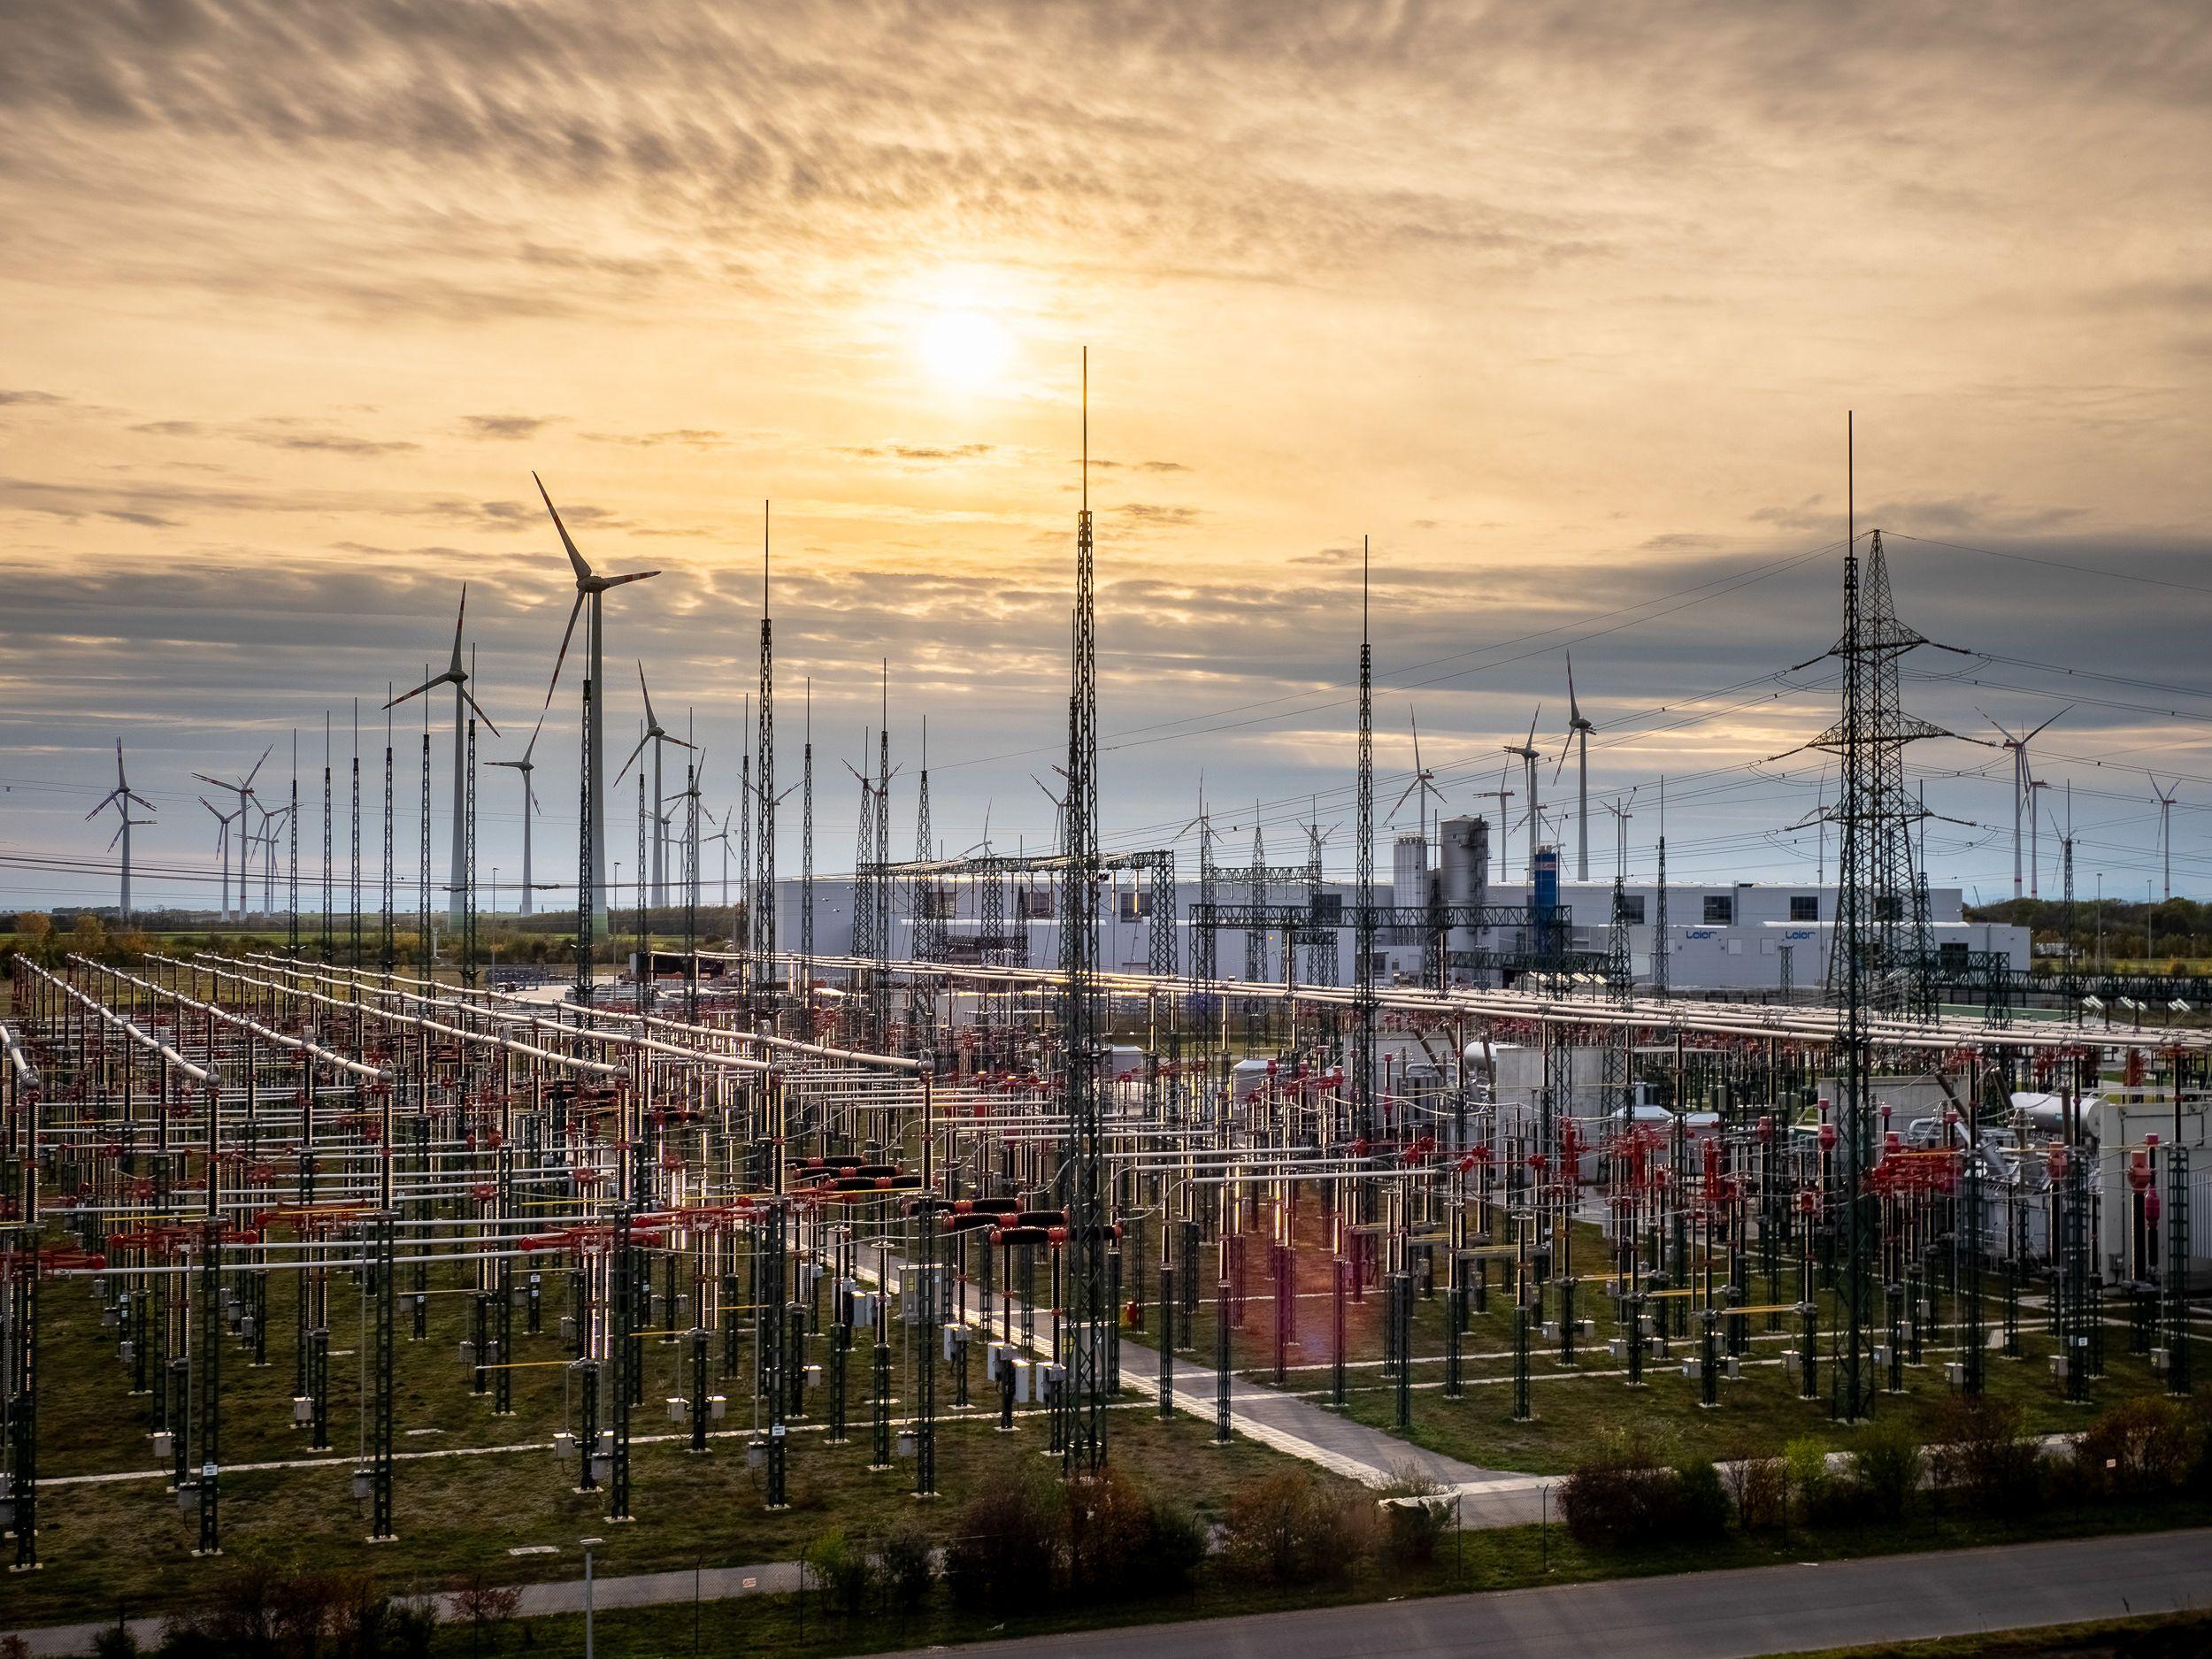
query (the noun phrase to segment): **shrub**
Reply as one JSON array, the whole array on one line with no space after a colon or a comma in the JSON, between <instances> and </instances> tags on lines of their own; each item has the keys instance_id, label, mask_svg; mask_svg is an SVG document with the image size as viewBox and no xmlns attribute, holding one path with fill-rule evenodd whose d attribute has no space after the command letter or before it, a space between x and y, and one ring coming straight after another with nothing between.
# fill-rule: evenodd
<instances>
[{"instance_id":1,"label":"shrub","mask_svg":"<svg viewBox=\"0 0 2212 1659\"><path fill-rule=\"evenodd\" d=\"M841 1614L849 1616L864 1611L875 1580L875 1567L865 1550L855 1547L841 1531L833 1529L816 1537L804 1552L803 1563L813 1574L826 1601Z\"/></svg>"},{"instance_id":2,"label":"shrub","mask_svg":"<svg viewBox=\"0 0 2212 1659\"><path fill-rule=\"evenodd\" d=\"M1068 1484L1065 1494L1068 1578L1071 1591L1079 1595L1115 1596L1136 1587L1152 1529L1151 1504L1146 1494L1127 1476L1110 1466L1089 1478Z\"/></svg>"},{"instance_id":3,"label":"shrub","mask_svg":"<svg viewBox=\"0 0 2212 1659\"><path fill-rule=\"evenodd\" d=\"M1208 1553L1210 1540L1209 1528L1187 1505L1169 1498L1155 1496L1151 1507L1151 1526L1141 1571L1142 1580L1155 1590L1179 1589L1187 1585Z\"/></svg>"},{"instance_id":4,"label":"shrub","mask_svg":"<svg viewBox=\"0 0 2212 1659\"><path fill-rule=\"evenodd\" d=\"M2038 1441L2024 1432L2019 1407L1985 1396L1956 1396L1942 1403L1932 1454L1934 1475L1940 1485L1960 1490L1975 1508L1987 1515L2014 1511L2033 1505L2039 1494Z\"/></svg>"},{"instance_id":5,"label":"shrub","mask_svg":"<svg viewBox=\"0 0 2212 1659\"><path fill-rule=\"evenodd\" d=\"M1431 1561L1452 1519L1453 1506L1441 1484L1413 1464L1395 1466L1383 1489L1383 1548L1391 1560L1401 1566L1417 1566Z\"/></svg>"},{"instance_id":6,"label":"shrub","mask_svg":"<svg viewBox=\"0 0 2212 1659\"><path fill-rule=\"evenodd\" d=\"M136 1639L124 1624L104 1628L94 1639L91 1649L92 1659L138 1659L141 1650ZM28 1658L28 1647L19 1638L10 1638L10 1641L15 1644L13 1651Z\"/></svg>"},{"instance_id":7,"label":"shrub","mask_svg":"<svg viewBox=\"0 0 2212 1659\"><path fill-rule=\"evenodd\" d=\"M1663 1462L1653 1440L1640 1429L1610 1434L1592 1455L1578 1463L1558 1490L1559 1507L1571 1533L1579 1542L1592 1548L1613 1548L1658 1537L1679 1521L1680 1496L1676 1472Z\"/></svg>"},{"instance_id":8,"label":"shrub","mask_svg":"<svg viewBox=\"0 0 2212 1659\"><path fill-rule=\"evenodd\" d=\"M886 1589L893 1603L902 1610L912 1611L926 1598L934 1573L934 1550L927 1532L911 1522L895 1526L884 1538L879 1551L880 1573Z\"/></svg>"},{"instance_id":9,"label":"shrub","mask_svg":"<svg viewBox=\"0 0 2212 1659\"><path fill-rule=\"evenodd\" d=\"M1903 1516L1921 1482L1925 1461L1916 1437L1906 1421L1886 1417L1862 1429L1850 1453L1850 1466L1854 1481L1865 1503L1878 1517L1894 1519Z\"/></svg>"},{"instance_id":10,"label":"shrub","mask_svg":"<svg viewBox=\"0 0 2212 1659\"><path fill-rule=\"evenodd\" d=\"M2181 1402L2158 1397L2147 1397L2122 1402L2103 1412L2081 1437L2076 1452L2087 1479L2098 1489L2115 1496L2150 1496L2176 1491L2189 1481L2199 1458L2200 1430Z\"/></svg>"},{"instance_id":11,"label":"shrub","mask_svg":"<svg viewBox=\"0 0 2212 1659\"><path fill-rule=\"evenodd\" d=\"M1778 1525L1783 1517L1787 1485L1787 1469L1783 1459L1770 1455L1740 1457L1726 1466L1724 1479L1739 1525L1746 1530Z\"/></svg>"},{"instance_id":12,"label":"shrub","mask_svg":"<svg viewBox=\"0 0 2212 1659\"><path fill-rule=\"evenodd\" d=\"M1730 1502L1718 1469L1709 1461L1687 1461L1678 1465L1674 1471L1679 1532L1685 1536L1699 1539L1715 1539L1725 1532L1730 1513Z\"/></svg>"},{"instance_id":13,"label":"shrub","mask_svg":"<svg viewBox=\"0 0 2212 1659\"><path fill-rule=\"evenodd\" d=\"M964 1606L1006 1609L1032 1606L1051 1594L1065 1530L1065 1511L1061 1487L1035 1469L1024 1467L987 1488L963 1510L956 1535L948 1552L946 1568L955 1595Z\"/></svg>"},{"instance_id":14,"label":"shrub","mask_svg":"<svg viewBox=\"0 0 2212 1659\"><path fill-rule=\"evenodd\" d=\"M1820 1441L1807 1436L1786 1442L1782 1454L1788 1489L1801 1517L1816 1519L1828 1513L1833 1483L1827 1462L1827 1448Z\"/></svg>"},{"instance_id":15,"label":"shrub","mask_svg":"<svg viewBox=\"0 0 2212 1659\"><path fill-rule=\"evenodd\" d=\"M1248 1575L1275 1583L1340 1577L1355 1566L1371 1543L1372 1521L1364 1498L1337 1498L1303 1471L1287 1471L1246 1484L1232 1499L1224 1520L1225 1544L1232 1563Z\"/></svg>"}]
</instances>

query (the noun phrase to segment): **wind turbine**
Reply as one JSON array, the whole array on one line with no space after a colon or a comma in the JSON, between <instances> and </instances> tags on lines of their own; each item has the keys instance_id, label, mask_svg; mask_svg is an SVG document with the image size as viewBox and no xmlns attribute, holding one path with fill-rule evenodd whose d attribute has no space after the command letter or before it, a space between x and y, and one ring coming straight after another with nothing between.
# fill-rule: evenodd
<instances>
[{"instance_id":1,"label":"wind turbine","mask_svg":"<svg viewBox=\"0 0 2212 1659\"><path fill-rule=\"evenodd\" d=\"M447 683L453 687L455 700L454 738L453 804L449 883L450 924L457 929L462 924L462 910L467 901L466 841L467 833L465 721L467 713L472 710L495 736L499 731L466 688L471 675L464 659L462 643L465 613L466 585L463 586L449 668L385 705L390 708Z\"/></svg>"},{"instance_id":2,"label":"wind turbine","mask_svg":"<svg viewBox=\"0 0 2212 1659\"><path fill-rule=\"evenodd\" d=\"M1523 762L1527 795L1529 825L1527 879L1532 888L1534 881L1535 859L1540 833L1540 818L1539 810L1538 764L1541 755L1532 742L1541 706L1540 702L1532 717L1528 734L1523 744L1502 746L1507 755L1519 757Z\"/></svg>"},{"instance_id":3,"label":"wind turbine","mask_svg":"<svg viewBox=\"0 0 2212 1659\"><path fill-rule=\"evenodd\" d=\"M253 780L274 748L273 742L242 780L234 783L196 772L192 776L219 789L237 795L239 808L225 820L220 843L224 866L224 919L231 919L229 906L228 820L235 818L241 830L242 856L239 870L239 911L242 918L246 906L248 872L243 849L249 826L244 816L248 802L255 798Z\"/></svg>"},{"instance_id":4,"label":"wind turbine","mask_svg":"<svg viewBox=\"0 0 2212 1659\"><path fill-rule=\"evenodd\" d=\"M1423 766L1418 742L1417 718L1409 712L1415 764L1413 779L1386 817L1386 826L1394 823L1395 816L1409 797L1417 799L1417 826L1420 832L1426 860L1426 833L1425 806L1427 798L1433 796L1439 803L1440 812L1445 804L1445 796L1434 785L1434 772Z\"/></svg>"},{"instance_id":5,"label":"wind turbine","mask_svg":"<svg viewBox=\"0 0 2212 1659\"><path fill-rule=\"evenodd\" d=\"M2070 704L2039 726L2016 736L1985 711L1982 717L1999 731L2004 741L1999 746L2011 752L2014 763L2013 818L2014 900L2022 897L2022 859L2021 819L2024 810L2029 810L2031 838L2035 836L2036 826L2032 804L2033 791L2041 785L2033 782L2027 747L2030 741L2071 709ZM2039 872L2031 872L2031 889L2034 889Z\"/></svg>"},{"instance_id":6,"label":"wind turbine","mask_svg":"<svg viewBox=\"0 0 2212 1659\"><path fill-rule=\"evenodd\" d=\"M1578 864L1577 881L1586 883L1589 879L1589 847L1587 771L1587 738L1595 726L1579 710L1574 687L1571 651L1566 657L1571 715L1567 743L1578 749ZM1564 747L1555 772L1555 783L1567 755Z\"/></svg>"},{"instance_id":7,"label":"wind turbine","mask_svg":"<svg viewBox=\"0 0 2212 1659\"><path fill-rule=\"evenodd\" d=\"M532 756L542 723L542 718L534 730L522 757L516 760L493 760L488 764L518 771L525 788L525 809L523 816L523 865L519 915L532 914L532 827L534 812L537 808L532 775L534 766Z\"/></svg>"},{"instance_id":8,"label":"wind turbine","mask_svg":"<svg viewBox=\"0 0 2212 1659\"><path fill-rule=\"evenodd\" d=\"M641 661L638 667L646 714L643 734L615 779L618 786L649 742L653 744L652 815L655 827L650 874L649 902L654 907L664 907L667 904L664 847L667 838L662 783L662 755L664 745L672 742L689 749L697 748L691 741L674 737L662 727L653 709Z\"/></svg>"},{"instance_id":9,"label":"wind turbine","mask_svg":"<svg viewBox=\"0 0 2212 1659\"><path fill-rule=\"evenodd\" d=\"M2177 796L2179 780L2165 789L2159 788L2154 777L2150 780L2160 810L2160 843L2162 859L2163 896L2167 901L2172 898L2170 872L2171 851L2170 843L2170 809Z\"/></svg>"},{"instance_id":10,"label":"wind turbine","mask_svg":"<svg viewBox=\"0 0 2212 1659\"><path fill-rule=\"evenodd\" d=\"M121 822L111 844L111 851L119 841L121 852L119 919L121 926L128 926L132 913L130 884L131 872L131 829L135 826L152 826L154 819L136 820L131 817L130 807L134 802L153 812L153 803L129 789L125 775L122 743L119 736L115 744L119 781L115 788L86 816L88 822L111 805L118 807Z\"/></svg>"},{"instance_id":11,"label":"wind turbine","mask_svg":"<svg viewBox=\"0 0 2212 1659\"><path fill-rule=\"evenodd\" d=\"M242 818L244 810L242 806L228 813L223 812L203 796L199 798L202 803L214 817L218 824L218 848L222 885L219 917L224 922L232 919L230 898L229 828L233 821Z\"/></svg>"},{"instance_id":12,"label":"wind turbine","mask_svg":"<svg viewBox=\"0 0 2212 1659\"><path fill-rule=\"evenodd\" d=\"M534 472L534 481L539 488L573 570L577 594L546 697L548 708L580 613L589 600L588 642L589 729L586 738L589 759L585 782L589 795L594 869L584 874L588 885L595 927L603 931L606 926L606 885L607 846L603 784L603 723L605 697L603 667L603 595L610 588L660 575L657 569L608 577L596 574L576 548L542 484Z\"/></svg>"}]
</instances>

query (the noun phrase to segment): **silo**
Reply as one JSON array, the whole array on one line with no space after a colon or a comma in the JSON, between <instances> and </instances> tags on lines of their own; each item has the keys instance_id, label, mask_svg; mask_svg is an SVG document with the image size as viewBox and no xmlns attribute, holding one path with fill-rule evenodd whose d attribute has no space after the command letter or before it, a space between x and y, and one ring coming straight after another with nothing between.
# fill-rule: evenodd
<instances>
[{"instance_id":1,"label":"silo","mask_svg":"<svg viewBox=\"0 0 2212 1659\"><path fill-rule=\"evenodd\" d=\"M1480 906L1487 902L1488 864L1488 826L1481 817L1460 817L1444 820L1440 826L1440 886L1442 901L1447 907ZM1447 949L1453 953L1478 949L1481 943L1473 929L1455 925L1448 933Z\"/></svg>"}]
</instances>

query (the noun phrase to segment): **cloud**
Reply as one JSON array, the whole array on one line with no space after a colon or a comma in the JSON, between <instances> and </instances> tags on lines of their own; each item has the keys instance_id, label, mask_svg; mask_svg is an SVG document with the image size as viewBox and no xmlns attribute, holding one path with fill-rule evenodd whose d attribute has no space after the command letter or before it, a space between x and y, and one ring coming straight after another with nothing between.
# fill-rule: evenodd
<instances>
[{"instance_id":1,"label":"cloud","mask_svg":"<svg viewBox=\"0 0 2212 1659\"><path fill-rule=\"evenodd\" d=\"M718 430L704 428L677 428L665 430L629 434L592 432L580 434L587 442L647 448L672 445L697 448L715 447L729 442L728 434Z\"/></svg>"},{"instance_id":2,"label":"cloud","mask_svg":"<svg viewBox=\"0 0 2212 1659\"><path fill-rule=\"evenodd\" d=\"M0 388L0 406L50 407L60 405L70 401L58 395L34 389Z\"/></svg>"},{"instance_id":3,"label":"cloud","mask_svg":"<svg viewBox=\"0 0 2212 1659\"><path fill-rule=\"evenodd\" d=\"M1201 510L1188 505L1165 504L1137 502L1119 504L1110 511L1133 524L1142 527L1160 529L1181 529L1194 526L1202 516Z\"/></svg>"},{"instance_id":4,"label":"cloud","mask_svg":"<svg viewBox=\"0 0 2212 1659\"><path fill-rule=\"evenodd\" d=\"M995 445L978 442L947 445L905 444L898 443L856 447L841 447L836 452L861 458L876 459L887 458L909 463L939 463L978 459L993 453Z\"/></svg>"},{"instance_id":5,"label":"cloud","mask_svg":"<svg viewBox=\"0 0 2212 1659\"><path fill-rule=\"evenodd\" d=\"M484 440L506 441L525 439L535 435L557 419L518 414L465 415L461 421L469 435Z\"/></svg>"}]
</instances>

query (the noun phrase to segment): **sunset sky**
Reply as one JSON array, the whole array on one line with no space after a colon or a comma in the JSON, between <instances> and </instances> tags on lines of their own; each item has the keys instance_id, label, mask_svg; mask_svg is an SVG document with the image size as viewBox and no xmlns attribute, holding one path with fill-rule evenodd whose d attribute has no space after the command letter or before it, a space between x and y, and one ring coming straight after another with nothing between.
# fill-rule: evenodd
<instances>
[{"instance_id":1,"label":"sunset sky","mask_svg":"<svg viewBox=\"0 0 2212 1659\"><path fill-rule=\"evenodd\" d=\"M212 826L188 773L238 772L273 741L269 773L319 802L326 710L344 764L354 697L379 774L384 691L447 652L464 580L492 757L517 754L538 715L572 592L532 469L601 568L664 572L609 598L610 743L629 751L641 657L664 722L695 721L715 811L733 803L758 638L762 502L772 500L780 780L796 783L807 679L812 679L819 868L850 868L859 754L889 661L895 848L909 852L925 716L937 833L949 851L1048 838L1050 765L1062 757L1079 444L1078 357L1090 348L1090 490L1098 526L1104 841L1167 845L1207 795L1240 863L1257 818L1284 855L1315 810L1348 871L1360 537L1371 536L1380 814L1407 783L1409 712L1453 810L1494 810L1503 742L1563 737L1569 647L1603 795L1635 789L1630 863L1647 871L1666 773L1671 870L1686 879L1809 879L1818 757L1777 761L1833 710L1815 657L1838 633L1847 411L1856 411L1857 525L1886 532L1901 610L1927 634L1977 655L1919 654L1911 706L1962 733L2068 712L2038 744L2039 775L2073 787L2079 882L2139 898L2158 868L2150 776L2173 780L2176 889L2212 878L2206 634L2212 620L2212 25L2197 4L765 4L404 0L0 4L0 908L113 900L112 877L40 862L104 856L115 738L158 813L140 861L212 872ZM2009 893L2009 757L1955 741L1924 745L1933 880ZM575 852L576 687L565 678L539 742L539 879L570 879ZM482 863L516 879L520 824L512 773L486 773ZM212 885L150 876L139 898L213 902ZM611 833L628 880L635 836L626 780ZM783 807L782 870L797 870L797 797ZM1597 818L1595 873L1612 872L1612 819Z\"/></svg>"}]
</instances>

